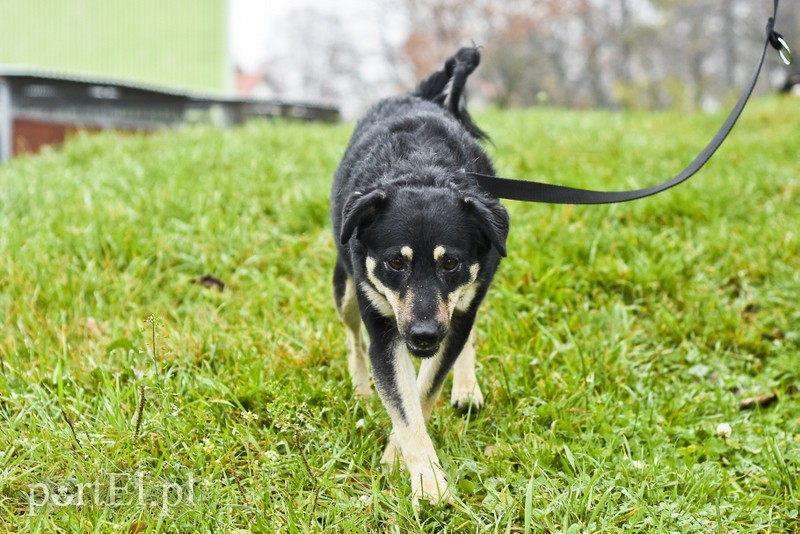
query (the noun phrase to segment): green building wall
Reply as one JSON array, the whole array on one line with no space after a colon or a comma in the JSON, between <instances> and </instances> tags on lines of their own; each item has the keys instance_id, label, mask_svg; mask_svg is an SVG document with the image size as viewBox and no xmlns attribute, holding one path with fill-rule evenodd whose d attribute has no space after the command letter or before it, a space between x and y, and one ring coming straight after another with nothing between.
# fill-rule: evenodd
<instances>
[{"instance_id":1,"label":"green building wall","mask_svg":"<svg viewBox=\"0 0 800 534\"><path fill-rule=\"evenodd\" d=\"M228 50L227 28L228 0L0 0L0 66L104 78L175 89L217 93L230 92L233 76Z\"/></svg>"}]
</instances>

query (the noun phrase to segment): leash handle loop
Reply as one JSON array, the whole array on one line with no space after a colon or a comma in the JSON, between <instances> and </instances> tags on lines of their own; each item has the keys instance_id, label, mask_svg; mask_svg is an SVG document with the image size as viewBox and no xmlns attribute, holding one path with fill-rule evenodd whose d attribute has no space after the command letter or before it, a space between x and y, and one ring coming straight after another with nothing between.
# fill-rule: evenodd
<instances>
[{"instance_id":1,"label":"leash handle loop","mask_svg":"<svg viewBox=\"0 0 800 534\"><path fill-rule=\"evenodd\" d=\"M770 34L770 42L775 49L779 51L779 56L785 65L791 65L793 58L791 49L785 39L778 33L773 30Z\"/></svg>"},{"instance_id":2,"label":"leash handle loop","mask_svg":"<svg viewBox=\"0 0 800 534\"><path fill-rule=\"evenodd\" d=\"M727 137L740 116L756 85L769 45L778 50L784 63L788 65L792 60L792 54L787 42L774 29L779 0L774 0L773 16L769 18L766 29L767 35L759 61L750 82L744 89L740 97L730 114L712 139L699 155L682 171L676 176L660 184L639 190L613 192L588 190L538 182L504 178L463 170L465 174L473 176L481 187L488 193L498 198L532 202L556 204L603 204L625 202L639 199L656 194L671 188L687 180L700 170L708 161Z\"/></svg>"}]
</instances>

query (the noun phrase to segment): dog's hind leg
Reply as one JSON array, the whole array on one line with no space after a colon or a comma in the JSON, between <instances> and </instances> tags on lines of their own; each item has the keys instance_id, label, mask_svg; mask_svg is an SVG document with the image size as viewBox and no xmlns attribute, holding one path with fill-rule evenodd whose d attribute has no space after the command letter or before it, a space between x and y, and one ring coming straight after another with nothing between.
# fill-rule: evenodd
<instances>
[{"instance_id":1,"label":"dog's hind leg","mask_svg":"<svg viewBox=\"0 0 800 534\"><path fill-rule=\"evenodd\" d=\"M367 349L361 326L361 322L353 279L347 273L337 259L334 275L333 288L336 307L339 317L345 328L348 367L352 383L357 396L364 398L369 397L371 393Z\"/></svg>"},{"instance_id":2,"label":"dog's hind leg","mask_svg":"<svg viewBox=\"0 0 800 534\"><path fill-rule=\"evenodd\" d=\"M478 384L475 371L475 366L476 356L474 342L474 331L473 331L455 363L453 367L454 378L451 394L451 404L460 412L465 413L471 409L476 411L483 407L484 400L483 395Z\"/></svg>"}]
</instances>

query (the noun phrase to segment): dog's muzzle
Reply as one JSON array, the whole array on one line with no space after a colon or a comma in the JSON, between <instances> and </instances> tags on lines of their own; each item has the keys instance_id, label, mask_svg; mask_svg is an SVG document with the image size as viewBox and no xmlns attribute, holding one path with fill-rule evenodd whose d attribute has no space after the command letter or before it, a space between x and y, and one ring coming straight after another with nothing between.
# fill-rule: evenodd
<instances>
[{"instance_id":1,"label":"dog's muzzle","mask_svg":"<svg viewBox=\"0 0 800 534\"><path fill-rule=\"evenodd\" d=\"M406 345L411 354L420 358L429 358L435 355L438 351L443 337L443 333L442 329L438 323L434 321L426 321L413 324L409 329L406 339Z\"/></svg>"}]
</instances>

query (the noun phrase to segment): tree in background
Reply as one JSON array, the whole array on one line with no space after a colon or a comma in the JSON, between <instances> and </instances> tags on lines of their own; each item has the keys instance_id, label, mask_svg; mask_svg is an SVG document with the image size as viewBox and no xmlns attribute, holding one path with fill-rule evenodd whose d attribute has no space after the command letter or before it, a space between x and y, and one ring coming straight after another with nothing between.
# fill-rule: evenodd
<instances>
[{"instance_id":1,"label":"tree in background","mask_svg":"<svg viewBox=\"0 0 800 534\"><path fill-rule=\"evenodd\" d=\"M748 0L520 0L497 2L482 0L405 0L402 5L412 29L402 48L417 78L435 67L457 47L474 42L483 46L484 64L479 72L480 83L472 88L502 106L526 106L544 102L573 107L692 108L714 108L731 97L748 76L763 40L763 28L771 3ZM795 2L789 2L781 10L780 28L787 35L795 31L798 8Z\"/></svg>"},{"instance_id":2,"label":"tree in background","mask_svg":"<svg viewBox=\"0 0 800 534\"><path fill-rule=\"evenodd\" d=\"M352 117L378 97L410 89L460 47L474 43L482 48L482 65L470 83L470 95L503 107L518 107L546 104L570 107L715 109L733 99L750 75L764 38L764 26L773 3L766 0L475 0L378 0L361 6L362 13L344 17L321 8L294 11L283 26L292 43L284 57L270 63L274 78L280 75L281 97L339 100ZM782 4L778 28L800 50L800 3L789 0ZM761 83L756 91L774 90L785 83L787 70L771 53L764 71L771 83ZM373 41L365 38L364 30L374 31Z\"/></svg>"}]
</instances>

